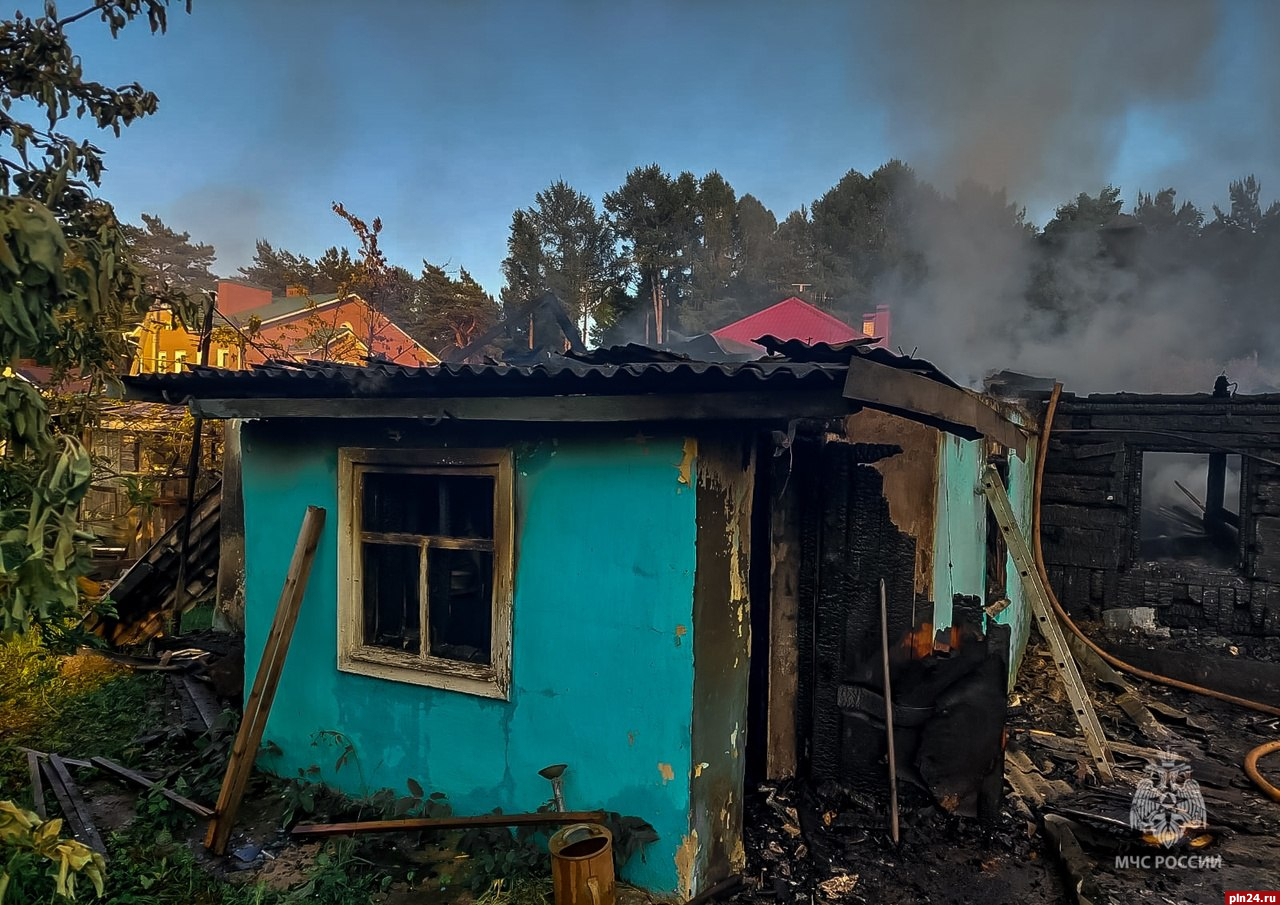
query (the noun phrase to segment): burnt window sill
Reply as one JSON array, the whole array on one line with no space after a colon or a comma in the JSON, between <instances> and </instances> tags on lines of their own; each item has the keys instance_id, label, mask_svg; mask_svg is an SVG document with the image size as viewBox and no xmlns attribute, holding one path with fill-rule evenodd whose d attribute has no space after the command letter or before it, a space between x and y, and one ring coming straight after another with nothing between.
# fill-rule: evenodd
<instances>
[{"instance_id":1,"label":"burnt window sill","mask_svg":"<svg viewBox=\"0 0 1280 905\"><path fill-rule=\"evenodd\" d=\"M478 665L436 657L424 657L369 645L358 645L340 653L338 667L340 671L409 684L430 687L504 701L509 700L509 678L499 675L492 665Z\"/></svg>"}]
</instances>

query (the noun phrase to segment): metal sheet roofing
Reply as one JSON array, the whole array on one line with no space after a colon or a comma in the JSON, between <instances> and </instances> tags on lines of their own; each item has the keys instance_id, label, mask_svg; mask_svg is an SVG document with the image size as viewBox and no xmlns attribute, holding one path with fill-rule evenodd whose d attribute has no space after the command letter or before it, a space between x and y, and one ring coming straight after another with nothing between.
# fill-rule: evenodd
<instances>
[{"instance_id":1,"label":"metal sheet roofing","mask_svg":"<svg viewBox=\"0 0 1280 905\"><path fill-rule=\"evenodd\" d=\"M605 395L640 393L714 392L755 386L790 387L842 384L847 366L820 363L655 361L620 364L594 364L566 358L529 365L447 363L419 368L379 363L363 366L321 363L300 365L272 363L244 372L195 367L182 374L149 374L125 379L126 399L179 402L186 398L478 397L489 396Z\"/></svg>"},{"instance_id":2,"label":"metal sheet roofing","mask_svg":"<svg viewBox=\"0 0 1280 905\"><path fill-rule=\"evenodd\" d=\"M716 338L750 346L759 346L760 337L771 336L810 343L842 343L861 338L861 332L844 322L797 297L791 297L711 332Z\"/></svg>"},{"instance_id":3,"label":"metal sheet roofing","mask_svg":"<svg viewBox=\"0 0 1280 905\"><path fill-rule=\"evenodd\" d=\"M307 314L338 300L339 296L335 293L275 297L267 304L241 310L226 316L238 324L244 324L253 316L265 324L286 317Z\"/></svg>"},{"instance_id":4,"label":"metal sheet roofing","mask_svg":"<svg viewBox=\"0 0 1280 905\"><path fill-rule=\"evenodd\" d=\"M445 363L426 366L406 366L380 362L361 366L329 362L272 361L243 372L195 366L180 374L147 374L124 379L128 400L178 403L187 399L511 397L528 396L708 393L747 390L788 390L842 387L851 358L862 357L954 386L952 382L928 362L873 349L861 341L835 345L806 343L763 337L760 342L772 353L767 358L745 361L701 361L667 350L635 345L605 348L523 362Z\"/></svg>"}]
</instances>

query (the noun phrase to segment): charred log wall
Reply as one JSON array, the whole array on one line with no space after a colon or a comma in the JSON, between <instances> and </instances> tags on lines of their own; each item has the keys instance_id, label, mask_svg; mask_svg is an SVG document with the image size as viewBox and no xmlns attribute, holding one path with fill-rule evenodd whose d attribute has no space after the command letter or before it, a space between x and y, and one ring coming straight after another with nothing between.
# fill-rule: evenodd
<instances>
[{"instance_id":1,"label":"charred log wall","mask_svg":"<svg viewBox=\"0 0 1280 905\"><path fill-rule=\"evenodd\" d=\"M888 589L890 637L898 638L911 629L911 605L916 556L915 542L892 523L880 473L868 464L886 455L885 449L854 444L830 443L825 445L807 444L796 456L804 462L796 471L802 475L800 605L798 624L799 659L798 726L807 773L816 780L845 780L882 788L879 740L847 738L850 728L839 707L839 687L848 681L864 681L881 686L879 579L885 578Z\"/></svg>"},{"instance_id":2,"label":"charred log wall","mask_svg":"<svg viewBox=\"0 0 1280 905\"><path fill-rule=\"evenodd\" d=\"M1122 394L1079 398L1065 394L1057 407L1041 498L1042 544L1050 578L1060 599L1072 614L1097 617L1103 609L1146 606L1156 608L1159 623L1175 627L1193 627L1230 635L1280 635L1280 467L1265 460L1280 461L1280 395L1220 397L1207 395L1179 396ZM1225 452L1241 456L1238 546L1226 562L1209 565L1194 558L1153 558L1145 554L1141 539L1143 453L1191 453L1202 455Z\"/></svg>"}]
</instances>

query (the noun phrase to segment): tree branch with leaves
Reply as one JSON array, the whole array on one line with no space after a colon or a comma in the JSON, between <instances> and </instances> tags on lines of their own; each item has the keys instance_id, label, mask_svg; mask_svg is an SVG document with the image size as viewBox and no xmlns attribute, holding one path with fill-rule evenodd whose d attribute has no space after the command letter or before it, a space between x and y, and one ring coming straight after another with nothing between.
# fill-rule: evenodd
<instances>
[{"instance_id":1,"label":"tree branch with leaves","mask_svg":"<svg viewBox=\"0 0 1280 905\"><path fill-rule=\"evenodd\" d=\"M79 529L78 508L90 485L91 460L78 435L79 422L51 418L46 399L11 370L20 359L32 359L53 369L56 382L73 373L88 382L90 395L98 393L126 367L132 350L126 336L157 299L183 308L186 300L180 293L162 300L147 289L125 232L111 205L95 195L104 168L103 152L88 140L72 138L61 126L69 120L87 120L118 135L123 127L157 110L157 97L136 84L112 88L86 78L66 28L96 14L115 35L136 18L145 17L154 33L166 30L169 0L99 0L83 10L60 18L55 3L46 1L42 16L0 20L0 141L13 147L16 157L0 157L0 365L5 365L0 381L0 535L0 633L20 632L36 625L48 636L60 634L79 612L78 578L88 570L88 535ZM38 111L39 121L26 121L21 114Z\"/></svg>"}]
</instances>

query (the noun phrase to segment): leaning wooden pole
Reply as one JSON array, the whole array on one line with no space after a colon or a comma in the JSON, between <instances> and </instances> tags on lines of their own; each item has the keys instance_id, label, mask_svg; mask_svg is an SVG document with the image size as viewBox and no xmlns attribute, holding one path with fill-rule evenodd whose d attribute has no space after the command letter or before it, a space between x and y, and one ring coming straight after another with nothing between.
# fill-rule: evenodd
<instances>
[{"instance_id":1,"label":"leaning wooden pole","mask_svg":"<svg viewBox=\"0 0 1280 905\"><path fill-rule=\"evenodd\" d=\"M891 687L886 584L882 578L879 585L880 601L882 654L884 680L884 693L887 740L887 756L890 785L890 824L892 841L896 846L900 839L896 759L892 696Z\"/></svg>"},{"instance_id":2,"label":"leaning wooden pole","mask_svg":"<svg viewBox=\"0 0 1280 905\"><path fill-rule=\"evenodd\" d=\"M202 452L203 418L196 414L193 419L193 432L187 467L186 496L184 513L182 519L180 551L177 577L174 594L172 617L172 634L181 634L181 618L187 604L188 562L190 555L190 541L192 517ZM202 367L207 365L216 301L216 296L210 291L206 300L206 306L197 348L197 364Z\"/></svg>"},{"instance_id":3,"label":"leaning wooden pole","mask_svg":"<svg viewBox=\"0 0 1280 905\"><path fill-rule=\"evenodd\" d=\"M325 509L311 506L306 511L270 632L265 642L259 666L230 755L219 796L205 839L205 846L217 855L225 852L235 818L251 773L254 760L261 744L272 702L278 686L325 518Z\"/></svg>"}]
</instances>

